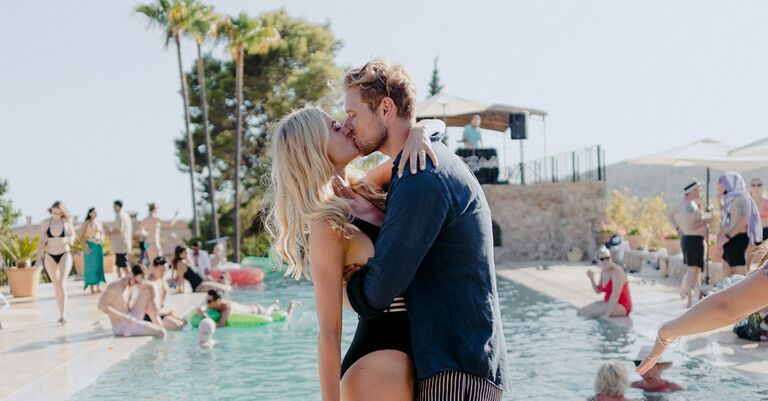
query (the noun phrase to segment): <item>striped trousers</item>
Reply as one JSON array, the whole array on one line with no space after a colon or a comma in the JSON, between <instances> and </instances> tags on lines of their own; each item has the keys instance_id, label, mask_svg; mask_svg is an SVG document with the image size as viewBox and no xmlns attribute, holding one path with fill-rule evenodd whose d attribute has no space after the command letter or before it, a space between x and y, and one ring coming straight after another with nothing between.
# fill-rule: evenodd
<instances>
[{"instance_id":1,"label":"striped trousers","mask_svg":"<svg viewBox=\"0 0 768 401\"><path fill-rule=\"evenodd\" d=\"M452 371L440 373L423 381L416 382L416 393L414 401L501 401L503 392L500 388L486 379L461 372Z\"/></svg>"}]
</instances>

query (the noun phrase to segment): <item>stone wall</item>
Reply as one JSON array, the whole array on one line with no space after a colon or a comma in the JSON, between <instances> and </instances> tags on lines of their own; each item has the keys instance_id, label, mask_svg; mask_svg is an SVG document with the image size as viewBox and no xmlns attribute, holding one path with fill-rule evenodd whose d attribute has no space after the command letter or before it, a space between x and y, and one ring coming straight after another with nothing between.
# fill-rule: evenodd
<instances>
[{"instance_id":1,"label":"stone wall","mask_svg":"<svg viewBox=\"0 0 768 401\"><path fill-rule=\"evenodd\" d=\"M484 185L483 188L491 208L495 231L500 231L500 237L494 240L502 245L495 247L496 261L567 260L569 251L575 248L582 250L581 260L589 259L596 248L601 223L605 218L606 200L606 186L604 182L589 182L585 183L571 183L541 184L525 186L509 185Z\"/></svg>"}]
</instances>

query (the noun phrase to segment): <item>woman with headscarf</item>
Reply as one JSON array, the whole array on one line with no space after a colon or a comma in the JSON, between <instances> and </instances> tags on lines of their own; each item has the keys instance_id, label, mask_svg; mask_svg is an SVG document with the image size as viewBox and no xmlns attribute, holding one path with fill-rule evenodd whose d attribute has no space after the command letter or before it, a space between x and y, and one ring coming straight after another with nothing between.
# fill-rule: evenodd
<instances>
[{"instance_id":1,"label":"woman with headscarf","mask_svg":"<svg viewBox=\"0 0 768 401\"><path fill-rule=\"evenodd\" d=\"M747 275L746 251L749 245L761 242L763 237L762 224L757 206L746 190L746 185L741 175L736 172L727 172L718 179L718 189L723 201L723 207L721 215L721 225L717 241L718 249L722 254L724 262L724 272L727 277L733 274Z\"/></svg>"}]
</instances>

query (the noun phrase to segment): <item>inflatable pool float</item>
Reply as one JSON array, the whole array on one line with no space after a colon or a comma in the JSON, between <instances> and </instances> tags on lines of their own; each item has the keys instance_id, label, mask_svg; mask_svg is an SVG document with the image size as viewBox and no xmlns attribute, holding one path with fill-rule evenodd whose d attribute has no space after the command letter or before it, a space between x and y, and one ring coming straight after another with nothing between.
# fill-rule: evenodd
<instances>
[{"instance_id":1,"label":"inflatable pool float","mask_svg":"<svg viewBox=\"0 0 768 401\"><path fill-rule=\"evenodd\" d=\"M211 276L217 281L222 274L227 273L230 278L232 286L246 286L255 285L263 282L265 274L263 270L259 268L244 268L228 270L222 270L217 268L211 271Z\"/></svg>"},{"instance_id":2,"label":"inflatable pool float","mask_svg":"<svg viewBox=\"0 0 768 401\"><path fill-rule=\"evenodd\" d=\"M288 316L286 312L280 311L276 311L272 313L271 317L253 314L231 314L227 320L227 327L235 327L244 328L261 326L266 324L285 321ZM204 311L211 318L218 323L221 317L220 312L214 310ZM197 328L202 318L196 314L193 314L190 319L190 323L192 327Z\"/></svg>"}]
</instances>

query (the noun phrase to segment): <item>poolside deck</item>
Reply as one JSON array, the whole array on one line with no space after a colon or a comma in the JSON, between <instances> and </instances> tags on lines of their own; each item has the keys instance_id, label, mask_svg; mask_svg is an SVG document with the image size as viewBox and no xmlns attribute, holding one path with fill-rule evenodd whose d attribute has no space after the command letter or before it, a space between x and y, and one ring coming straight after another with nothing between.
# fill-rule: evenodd
<instances>
[{"instance_id":1,"label":"poolside deck","mask_svg":"<svg viewBox=\"0 0 768 401\"><path fill-rule=\"evenodd\" d=\"M99 295L82 292L82 281L69 281L68 286L69 291L68 322L64 327L55 324L58 315L52 284L41 285L36 299L25 298L15 299L9 297L12 308L0 311L0 317L4 330L0 330L0 364L2 371L0 378L0 400L8 401L51 400L66 400L91 383L102 373L127 357L134 351L149 341L162 341L147 337L113 337L108 318L95 308ZM178 312L186 314L202 302L203 294L173 295L173 304ZM8 290L6 286L0 289L8 297ZM108 282L115 277L108 275Z\"/></svg>"},{"instance_id":2,"label":"poolside deck","mask_svg":"<svg viewBox=\"0 0 768 401\"><path fill-rule=\"evenodd\" d=\"M597 271L597 266L585 264L567 264L560 262L521 264L497 264L499 276L510 279L538 291L578 307L581 307L600 299L592 290L585 273L590 268ZM768 383L768 344L752 342L740 339L733 334L730 327L690 337L681 341L680 347L670 352L684 352L719 366L739 370L758 382ZM644 279L632 274L629 278L633 303L633 310L629 318L610 319L615 323L635 331L648 339L646 345L652 345L659 324L679 315L685 311L685 302L677 295L678 280L668 278ZM549 268L542 270L537 267L543 264Z\"/></svg>"}]
</instances>

